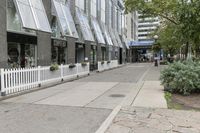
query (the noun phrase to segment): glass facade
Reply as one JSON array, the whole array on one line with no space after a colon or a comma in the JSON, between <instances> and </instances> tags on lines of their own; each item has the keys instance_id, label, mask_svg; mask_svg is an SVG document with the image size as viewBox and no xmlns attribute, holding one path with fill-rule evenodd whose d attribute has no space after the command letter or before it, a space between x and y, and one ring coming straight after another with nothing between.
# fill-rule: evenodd
<instances>
[{"instance_id":1,"label":"glass facade","mask_svg":"<svg viewBox=\"0 0 200 133\"><path fill-rule=\"evenodd\" d=\"M106 4L105 6L105 0L101 0L101 5L100 3L101 7L101 20L103 23L107 23L105 22L106 20L105 14L106 12L106 6L105 8Z\"/></svg>"},{"instance_id":2,"label":"glass facade","mask_svg":"<svg viewBox=\"0 0 200 133\"><path fill-rule=\"evenodd\" d=\"M97 16L97 0L91 0L91 15L96 18Z\"/></svg>"},{"instance_id":3,"label":"glass facade","mask_svg":"<svg viewBox=\"0 0 200 133\"><path fill-rule=\"evenodd\" d=\"M53 0L53 4L56 12L57 19L61 28L60 28L62 32L62 35L65 36L69 36L73 37L78 38L78 34L75 27L74 21L71 15L70 9L69 9L68 5L64 5L62 2L58 2L54 0Z\"/></svg>"},{"instance_id":4,"label":"glass facade","mask_svg":"<svg viewBox=\"0 0 200 133\"><path fill-rule=\"evenodd\" d=\"M21 19L23 27L26 28L36 30L47 32L51 32L51 29L48 20L43 4L41 0L14 0L15 4L16 7Z\"/></svg>"},{"instance_id":5,"label":"glass facade","mask_svg":"<svg viewBox=\"0 0 200 133\"><path fill-rule=\"evenodd\" d=\"M92 26L94 30L98 43L105 44L105 42L104 38L102 34L102 32L100 28L99 24L95 18L92 18L91 20Z\"/></svg>"},{"instance_id":6,"label":"glass facade","mask_svg":"<svg viewBox=\"0 0 200 133\"><path fill-rule=\"evenodd\" d=\"M15 7L13 0L7 0L7 30L10 31L18 32L22 32L26 33L25 32L30 34L34 34L36 33L32 30L24 29L22 26L22 24L19 16Z\"/></svg>"},{"instance_id":7,"label":"glass facade","mask_svg":"<svg viewBox=\"0 0 200 133\"><path fill-rule=\"evenodd\" d=\"M119 46L114 33L112 29L108 30L110 31L110 33L114 46L119 47Z\"/></svg>"},{"instance_id":8,"label":"glass facade","mask_svg":"<svg viewBox=\"0 0 200 133\"><path fill-rule=\"evenodd\" d=\"M115 36L117 41L120 48L123 48L123 46L120 38L118 33L115 31L114 32Z\"/></svg>"},{"instance_id":9,"label":"glass facade","mask_svg":"<svg viewBox=\"0 0 200 133\"><path fill-rule=\"evenodd\" d=\"M112 40L107 30L107 28L104 23L101 23L102 30L104 34L106 42L107 42L107 44L112 46L113 45Z\"/></svg>"},{"instance_id":10,"label":"glass facade","mask_svg":"<svg viewBox=\"0 0 200 133\"><path fill-rule=\"evenodd\" d=\"M79 10L81 9L76 8L76 17L79 23L83 37L85 41L90 41L94 42L94 38L90 27L88 17L82 12L84 11Z\"/></svg>"}]
</instances>

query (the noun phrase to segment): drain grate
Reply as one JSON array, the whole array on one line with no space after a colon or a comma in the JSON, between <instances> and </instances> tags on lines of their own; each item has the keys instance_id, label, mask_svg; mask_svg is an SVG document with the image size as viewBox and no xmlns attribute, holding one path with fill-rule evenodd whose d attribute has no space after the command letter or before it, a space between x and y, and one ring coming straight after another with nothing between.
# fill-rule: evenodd
<instances>
[{"instance_id":1,"label":"drain grate","mask_svg":"<svg viewBox=\"0 0 200 133\"><path fill-rule=\"evenodd\" d=\"M125 95L119 94L113 94L109 96L112 97L117 97L115 98L125 97Z\"/></svg>"}]
</instances>

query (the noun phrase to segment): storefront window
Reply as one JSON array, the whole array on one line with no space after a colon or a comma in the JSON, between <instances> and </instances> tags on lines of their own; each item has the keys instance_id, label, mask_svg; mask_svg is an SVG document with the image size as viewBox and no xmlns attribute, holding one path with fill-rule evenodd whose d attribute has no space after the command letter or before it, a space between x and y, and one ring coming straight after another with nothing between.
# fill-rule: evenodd
<instances>
[{"instance_id":1,"label":"storefront window","mask_svg":"<svg viewBox=\"0 0 200 133\"><path fill-rule=\"evenodd\" d=\"M63 41L53 40L52 49L52 62L55 63L60 64L58 65L62 64L66 64L67 62L67 49L66 42Z\"/></svg>"},{"instance_id":2,"label":"storefront window","mask_svg":"<svg viewBox=\"0 0 200 133\"><path fill-rule=\"evenodd\" d=\"M35 67L37 65L36 50L36 45L30 44L26 44L12 43L8 43L8 63L9 67L13 68L24 67Z\"/></svg>"}]
</instances>

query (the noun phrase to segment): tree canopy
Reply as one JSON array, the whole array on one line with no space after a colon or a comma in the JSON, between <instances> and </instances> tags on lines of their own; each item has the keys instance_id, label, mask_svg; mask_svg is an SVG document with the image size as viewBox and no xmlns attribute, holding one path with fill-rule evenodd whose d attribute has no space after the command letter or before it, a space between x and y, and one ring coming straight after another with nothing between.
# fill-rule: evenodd
<instances>
[{"instance_id":1,"label":"tree canopy","mask_svg":"<svg viewBox=\"0 0 200 133\"><path fill-rule=\"evenodd\" d=\"M188 45L191 44L194 46L195 50L199 50L200 36L200 1L198 0L125 0L126 11L128 12L137 11L145 15L152 16L159 16L161 20L162 24L160 28L162 29L160 33L161 34L161 38L165 38L163 44L165 44L167 40L172 43L176 45L178 39L178 43L184 43ZM163 34L161 33L164 32Z\"/></svg>"}]
</instances>

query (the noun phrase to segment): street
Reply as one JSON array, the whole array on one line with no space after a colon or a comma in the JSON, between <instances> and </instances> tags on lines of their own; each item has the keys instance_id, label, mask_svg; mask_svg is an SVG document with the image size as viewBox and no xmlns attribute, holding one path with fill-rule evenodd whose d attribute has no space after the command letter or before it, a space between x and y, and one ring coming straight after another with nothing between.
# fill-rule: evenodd
<instances>
[{"instance_id":1,"label":"street","mask_svg":"<svg viewBox=\"0 0 200 133\"><path fill-rule=\"evenodd\" d=\"M124 66L120 68L95 74L85 78L71 82L66 83L59 85L35 92L15 97L7 100L1 101L0 110L0 128L2 133L69 133L94 133L106 119L115 107L122 102L125 97L131 92L135 92L136 95L138 91L137 82L141 80L143 74L150 68L152 64L143 63L141 64L133 64ZM147 73L144 80L150 78ZM153 81L154 77L155 76L151 75Z\"/></svg>"}]
</instances>

